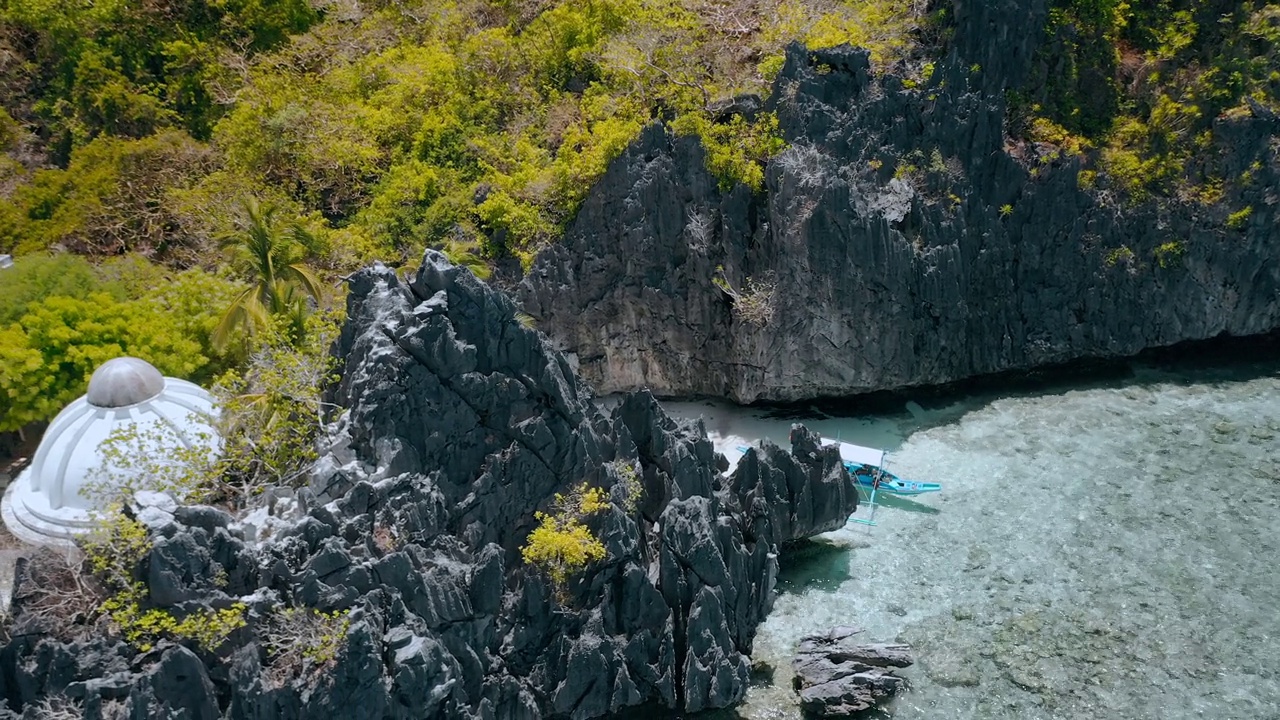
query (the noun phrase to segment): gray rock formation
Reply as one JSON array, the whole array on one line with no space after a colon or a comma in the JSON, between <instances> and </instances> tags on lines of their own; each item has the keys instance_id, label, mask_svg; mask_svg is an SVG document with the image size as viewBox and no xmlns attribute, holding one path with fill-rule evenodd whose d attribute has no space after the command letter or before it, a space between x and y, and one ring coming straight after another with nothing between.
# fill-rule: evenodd
<instances>
[{"instance_id":1,"label":"gray rock formation","mask_svg":"<svg viewBox=\"0 0 1280 720\"><path fill-rule=\"evenodd\" d=\"M729 706L744 696L755 630L772 606L778 544L841 526L858 501L836 453L799 425L792 432L792 454L771 446L749 453L731 477L699 425L676 423L646 393L630 395L607 417L544 337L518 323L512 301L431 252L408 283L382 266L355 274L338 352L345 364L333 397L342 407L313 487L275 504L302 510L296 521L254 525L277 528L270 539L256 546L243 538L247 526L212 508L175 506L163 496L144 496L135 514L152 530L153 548L136 573L148 588L148 604L178 614L246 602L248 624L215 653L166 640L145 653L87 626L71 641L84 617L73 617L56 637L17 604L11 638L0 653L0 688L10 710L29 713L40 698L65 695L95 719L109 702L122 703L128 717L226 718L231 720L599 717L645 703L684 712ZM587 518L608 556L572 578L558 598L543 576L523 563L519 548L554 494L583 482L611 490L611 507ZM264 636L283 606L349 612L347 641L335 659L307 672L281 673L283 659L265 652ZM632 467L643 493L629 504L624 466Z\"/></svg>"},{"instance_id":2,"label":"gray rock formation","mask_svg":"<svg viewBox=\"0 0 1280 720\"><path fill-rule=\"evenodd\" d=\"M907 645L895 644L857 644L852 638L862 630L840 625L825 633L802 638L793 665L796 675L792 684L799 693L802 709L814 718L847 717L877 706L889 699L905 687L905 681L893 673L896 668L904 668L914 664Z\"/></svg>"},{"instance_id":3,"label":"gray rock formation","mask_svg":"<svg viewBox=\"0 0 1280 720\"><path fill-rule=\"evenodd\" d=\"M1229 183L1227 195L1213 207L1170 199L1123 206L1101 176L1097 190L1080 189L1080 160L1048 146L1011 142L1005 135L1005 91L1020 84L1040 38L1045 0L989 0L957 4L955 44L926 85L910 89L892 75L873 79L865 51L847 48L810 52L792 46L770 101L790 147L767 165L765 192L755 196L741 185L723 193L706 170L701 145L654 125L613 164L588 197L563 241L541 253L519 289L523 307L562 349L575 355L583 378L605 393L646 387L660 396L716 395L740 401L795 400L949 382L973 376L1056 364L1082 358L1120 357L1181 341L1265 333L1280 327L1280 158L1276 152L1280 120L1265 113L1216 121L1214 163L1204 174L1235 178L1256 162L1251 184ZM767 324L754 324L733 312L734 299L715 284L719 269L738 293L752 280L774 285ZM1253 208L1244 228L1227 228L1228 213Z\"/></svg>"}]
</instances>

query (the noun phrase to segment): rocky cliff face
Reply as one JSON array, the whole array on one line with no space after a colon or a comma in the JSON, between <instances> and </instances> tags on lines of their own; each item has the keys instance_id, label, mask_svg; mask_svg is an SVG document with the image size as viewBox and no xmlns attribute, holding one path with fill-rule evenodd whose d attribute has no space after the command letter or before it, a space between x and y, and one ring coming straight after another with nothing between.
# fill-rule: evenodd
<instances>
[{"instance_id":1,"label":"rocky cliff face","mask_svg":"<svg viewBox=\"0 0 1280 720\"><path fill-rule=\"evenodd\" d=\"M0 686L9 711L36 713L39 699L65 695L95 719L113 702L130 717L249 718L593 718L643 703L688 712L731 705L745 693L754 632L771 607L778 544L841 526L856 504L856 494L836 454L798 425L793 431L791 454L772 446L749 454L731 477L699 426L673 422L647 393L628 396L608 417L597 410L587 389L538 333L518 323L513 302L432 252L410 283L381 267L352 277L348 320L337 349L346 362L335 399L344 407L314 489L298 493L301 514L259 547L245 541L243 527L219 510L152 502L137 515L153 530L154 548L138 570L152 604L180 615L242 599L249 604L248 623L216 654L165 640L144 654L106 633L57 634L18 601L12 637L0 654ZM608 555L575 577L557 599L541 574L524 565L519 551L539 509L548 509L553 495L581 482L610 489L615 503L588 521ZM350 611L351 630L340 654L312 676L279 678L261 633L283 606ZM632 510L622 496L622 464L635 468L644 489Z\"/></svg>"},{"instance_id":2,"label":"rocky cliff face","mask_svg":"<svg viewBox=\"0 0 1280 720\"><path fill-rule=\"evenodd\" d=\"M849 48L812 52L793 46L770 101L790 147L768 164L765 191L755 196L740 185L724 193L706 170L699 143L653 126L614 164L593 191L562 243L542 253L520 287L520 300L542 329L577 359L582 376L604 393L647 387L662 396L712 395L742 401L803 399L930 384L1087 358L1124 356L1180 341L1269 332L1280 324L1280 119L1258 107L1251 117L1217 120L1214 173L1237 178L1253 165L1253 181L1213 206L1170 200L1125 205L1106 191L1081 189L1079 159L1048 146L1011 143L1004 133L1006 88L1017 87L1033 56L1047 5L1041 1L957 2L956 44L925 87L907 88L897 77L873 77L865 52ZM720 269L732 290L766 286L767 323L753 323L733 311L734 299L713 281ZM1254 210L1244 225L1230 228L1228 213L1249 206Z\"/></svg>"}]
</instances>

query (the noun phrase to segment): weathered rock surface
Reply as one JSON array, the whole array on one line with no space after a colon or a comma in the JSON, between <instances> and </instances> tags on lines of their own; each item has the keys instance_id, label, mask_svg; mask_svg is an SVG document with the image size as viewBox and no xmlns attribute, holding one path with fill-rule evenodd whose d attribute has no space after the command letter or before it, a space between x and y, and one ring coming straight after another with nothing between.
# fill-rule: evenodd
<instances>
[{"instance_id":1,"label":"weathered rock surface","mask_svg":"<svg viewBox=\"0 0 1280 720\"><path fill-rule=\"evenodd\" d=\"M796 673L793 683L800 696L801 705L805 712L814 717L847 717L885 702L905 686L905 681L894 674L894 669L913 665L908 646L897 644L857 644L854 638L861 630L841 625L826 633L802 638L792 666Z\"/></svg>"},{"instance_id":2,"label":"weathered rock surface","mask_svg":"<svg viewBox=\"0 0 1280 720\"><path fill-rule=\"evenodd\" d=\"M700 425L672 421L649 394L630 395L607 417L544 337L518 323L513 302L431 252L408 283L384 267L362 271L352 278L347 321L336 350L346 363L333 399L346 409L335 423L314 486L289 498L272 496L275 508L293 508L298 519L237 523L216 509L174 506L162 496L143 497L136 514L153 530L153 548L137 574L148 586L150 603L178 614L245 601L249 624L215 654L165 640L145 654L101 632L67 643L19 617L0 655L0 689L10 710L31 713L40 698L65 695L95 719L114 701L131 717L226 718L230 720L598 717L643 704L689 712L732 705L745 694L755 630L772 606L779 543L841 526L858 501L838 457L801 426L792 429L792 454L771 446L749 453L731 478ZM520 549L539 509L547 509L555 493L583 482L610 489L614 503L587 521L609 555L572 579L560 604L542 576L523 565ZM274 611L283 606L350 611L348 643L332 663L303 677L280 677L260 638ZM621 466L632 466L644 489L634 509L627 507ZM272 536L257 546L244 537L269 531Z\"/></svg>"},{"instance_id":3,"label":"weathered rock surface","mask_svg":"<svg viewBox=\"0 0 1280 720\"><path fill-rule=\"evenodd\" d=\"M1214 165L1203 173L1235 179L1256 163L1250 184L1229 183L1225 198L1210 207L1171 199L1123 206L1101 176L1097 190L1080 189L1081 160L1049 146L1011 142L1005 135L1005 92L1021 83L1042 34L1046 0L986 0L956 4L956 43L926 85L909 89L896 77L873 78L866 52L848 48L809 52L793 46L770 100L790 147L767 165L765 192L755 196L742 185L723 193L706 169L701 145L654 125L614 163L589 195L563 241L541 253L520 288L522 306L562 349L575 355L582 377L603 393L646 388L661 396L710 395L742 401L803 399L930 384L1087 358L1119 357L1188 340L1266 333L1280 326L1280 119L1265 113L1216 120ZM751 280L775 283L769 323L755 326L733 313L733 300L713 282L719 271L739 291ZM1227 228L1228 213L1253 208L1244 228Z\"/></svg>"}]
</instances>

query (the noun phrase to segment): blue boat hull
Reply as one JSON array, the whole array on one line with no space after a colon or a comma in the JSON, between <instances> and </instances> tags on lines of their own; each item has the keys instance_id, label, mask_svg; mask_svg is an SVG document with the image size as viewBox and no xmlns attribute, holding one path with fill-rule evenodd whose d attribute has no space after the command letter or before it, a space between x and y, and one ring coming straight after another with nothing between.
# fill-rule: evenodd
<instances>
[{"instance_id":1,"label":"blue boat hull","mask_svg":"<svg viewBox=\"0 0 1280 720\"><path fill-rule=\"evenodd\" d=\"M940 484L903 480L889 472L880 468L879 472L880 478L877 491L906 496L926 494L932 492L938 492L942 489ZM870 489L875 486L875 467L846 462L845 467L859 484Z\"/></svg>"}]
</instances>

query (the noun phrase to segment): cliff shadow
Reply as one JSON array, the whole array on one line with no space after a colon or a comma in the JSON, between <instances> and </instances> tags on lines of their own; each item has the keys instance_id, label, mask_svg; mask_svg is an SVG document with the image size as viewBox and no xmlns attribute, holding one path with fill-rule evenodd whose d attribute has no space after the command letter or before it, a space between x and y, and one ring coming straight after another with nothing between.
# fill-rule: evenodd
<instances>
[{"instance_id":1,"label":"cliff shadow","mask_svg":"<svg viewBox=\"0 0 1280 720\"><path fill-rule=\"evenodd\" d=\"M791 403L760 402L745 407L771 421L801 422L821 433L827 425L840 426L850 421L879 422L896 427L896 435L904 440L914 433L953 423L967 414L999 399L1058 394L1081 390L1147 387L1163 383L1215 383L1247 380L1280 373L1280 331L1260 335L1236 337L1226 335L1149 349L1132 356L1108 358L1084 358L1036 368L976 376L945 384L909 387L840 397L831 397ZM888 441L892 433L880 432L880 443L869 443L893 453L901 444Z\"/></svg>"},{"instance_id":2,"label":"cliff shadow","mask_svg":"<svg viewBox=\"0 0 1280 720\"><path fill-rule=\"evenodd\" d=\"M777 590L781 593L796 593L811 589L833 592L843 583L851 578L850 567L850 557L853 547L837 545L820 540L806 539L784 545L780 548Z\"/></svg>"}]
</instances>

